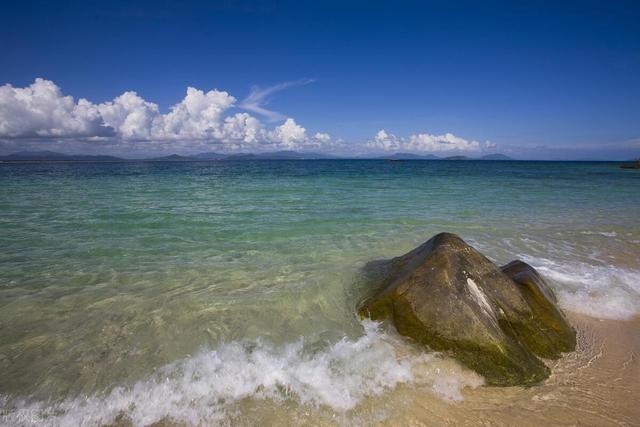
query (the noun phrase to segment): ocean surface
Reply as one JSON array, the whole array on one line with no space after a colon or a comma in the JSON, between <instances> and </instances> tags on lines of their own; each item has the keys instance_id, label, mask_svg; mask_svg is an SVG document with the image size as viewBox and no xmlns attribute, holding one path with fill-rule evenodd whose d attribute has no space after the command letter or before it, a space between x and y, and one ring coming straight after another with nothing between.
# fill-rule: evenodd
<instances>
[{"instance_id":1,"label":"ocean surface","mask_svg":"<svg viewBox=\"0 0 640 427\"><path fill-rule=\"evenodd\" d=\"M550 281L564 309L603 319L629 319L640 314L640 171L620 169L615 162L551 162L315 160L311 161L262 161L0 164L0 425L148 425L162 420L191 425L218 423L253 424L265 419L265 411L280 411L276 419L295 422L311 419L358 424L352 416L366 399L391 393L398 387L422 387L444 400L464 405L464 390L481 386L483 379L441 356L418 351L387 326L357 319L355 306L372 292L361 274L367 261L402 255L441 231L455 232L499 264L519 257L533 265ZM361 423L384 420L384 414L368 413Z\"/></svg>"}]
</instances>

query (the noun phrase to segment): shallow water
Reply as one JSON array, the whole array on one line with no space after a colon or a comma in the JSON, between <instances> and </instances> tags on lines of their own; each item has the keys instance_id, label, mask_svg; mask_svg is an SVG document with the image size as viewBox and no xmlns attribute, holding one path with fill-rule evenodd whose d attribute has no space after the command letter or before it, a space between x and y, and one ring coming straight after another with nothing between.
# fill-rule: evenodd
<instances>
[{"instance_id":1,"label":"shallow water","mask_svg":"<svg viewBox=\"0 0 640 427\"><path fill-rule=\"evenodd\" d=\"M604 319L630 319L640 312L640 172L619 169L615 163L388 161L334 161L290 161L80 164L0 164L0 390L3 422L66 425L83 421L88 425L128 420L139 426L166 419L191 424L219 422L249 422L263 403L283 411L276 418L308 423L299 414L309 411L339 422L375 396L387 396L405 388L427 388L445 402L459 400L482 380L451 361L417 351L387 328L357 321L354 308L369 292L359 272L367 261L401 255L440 231L454 231L500 264L519 257L534 265L550 280L564 308ZM366 419L384 421L383 411Z\"/></svg>"}]
</instances>

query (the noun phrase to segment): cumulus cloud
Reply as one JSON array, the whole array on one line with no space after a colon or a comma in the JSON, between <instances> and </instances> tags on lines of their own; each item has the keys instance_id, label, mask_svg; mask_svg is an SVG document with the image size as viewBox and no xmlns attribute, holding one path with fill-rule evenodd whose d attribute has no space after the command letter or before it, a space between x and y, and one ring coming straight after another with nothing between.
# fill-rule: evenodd
<instances>
[{"instance_id":1,"label":"cumulus cloud","mask_svg":"<svg viewBox=\"0 0 640 427\"><path fill-rule=\"evenodd\" d=\"M236 107L236 98L224 91L212 90L207 92L191 87L187 88L185 97L165 114L161 113L158 105L144 99L133 91L126 92L110 101L98 104L81 99L76 102L73 97L64 95L59 87L51 81L38 78L28 87L16 88L8 84L0 87L0 137L12 139L21 138L51 139L58 138L80 138L86 140L105 138L126 142L145 141L194 141L194 143L213 142L231 150L244 148L265 149L273 148L302 149L312 143L330 141L329 135L321 132L309 138L305 129L290 118L272 130L268 130L258 119L247 113L228 114L230 109ZM267 96L292 85L305 84L302 81L284 83L254 94L253 101L257 103L263 102Z\"/></svg>"},{"instance_id":2,"label":"cumulus cloud","mask_svg":"<svg viewBox=\"0 0 640 427\"><path fill-rule=\"evenodd\" d=\"M107 102L96 105L82 98L76 103L72 97L63 95L59 87L50 81L38 78L27 88L15 88L8 84L0 87L0 137L81 137L114 136L124 140L237 139L249 141L256 139L260 127L257 120L241 114L225 118L224 114L237 100L226 92L215 90L204 92L189 86L184 99L172 107L167 114L161 114L157 104L145 100L135 92L129 91Z\"/></svg>"},{"instance_id":3,"label":"cumulus cloud","mask_svg":"<svg viewBox=\"0 0 640 427\"><path fill-rule=\"evenodd\" d=\"M188 86L185 98L173 106L167 114L161 114L157 104L144 100L134 92L126 92L109 102L99 104L97 108L106 126L112 128L120 138L127 140L218 140L223 141L236 140L248 142L256 141L260 128L258 121L247 115L239 114L229 117L224 116L225 112L234 106L236 99L224 91L213 90L206 92Z\"/></svg>"},{"instance_id":4,"label":"cumulus cloud","mask_svg":"<svg viewBox=\"0 0 640 427\"><path fill-rule=\"evenodd\" d=\"M306 134L306 129L296 123L294 119L288 118L282 125L275 128L273 132L270 133L270 140L280 147L286 149L293 149L305 143L307 139Z\"/></svg>"},{"instance_id":5,"label":"cumulus cloud","mask_svg":"<svg viewBox=\"0 0 640 427\"><path fill-rule=\"evenodd\" d=\"M264 133L264 130L259 120L246 113L237 113L236 115L225 118L224 124L221 134L223 142L227 142L240 141L247 144L252 144L260 142Z\"/></svg>"},{"instance_id":6,"label":"cumulus cloud","mask_svg":"<svg viewBox=\"0 0 640 427\"><path fill-rule=\"evenodd\" d=\"M396 150L400 148L401 142L396 136L387 132L382 128L375 136L373 140L368 145L373 148L381 149L387 151Z\"/></svg>"},{"instance_id":7,"label":"cumulus cloud","mask_svg":"<svg viewBox=\"0 0 640 427\"><path fill-rule=\"evenodd\" d=\"M367 143L367 146L372 149L387 151L429 152L467 152L480 151L482 147L478 141L465 139L457 136L451 133L447 133L442 135L434 135L426 133L416 134L411 135L405 138L401 138L389 133L385 130L381 129L372 140Z\"/></svg>"},{"instance_id":8,"label":"cumulus cloud","mask_svg":"<svg viewBox=\"0 0 640 427\"><path fill-rule=\"evenodd\" d=\"M287 82L264 89L254 89L239 106L235 97L224 91L214 89L207 92L188 86L184 98L163 114L157 104L143 98L134 91L128 91L109 101L97 104L84 99L77 100L63 93L54 82L39 78L28 86L20 89L9 84L0 87L0 142L13 146L46 140L52 145L85 143L98 144L120 144L121 149L142 150L140 142L150 142L145 146L152 150L177 148L186 151L203 149L212 145L223 151L316 150L348 154L364 154L369 151L450 152L466 152L492 149L496 146L488 141L483 144L448 133L441 135L422 133L399 138L382 128L371 141L349 144L340 138L334 139L324 131L308 134L307 129L290 117L285 119L277 113L264 109L271 95L292 86L307 84L310 80ZM267 127L257 118L246 112L238 112L238 107L255 112L273 120L277 118L284 120L278 127Z\"/></svg>"},{"instance_id":9,"label":"cumulus cloud","mask_svg":"<svg viewBox=\"0 0 640 427\"><path fill-rule=\"evenodd\" d=\"M316 141L320 143L329 143L331 140L331 136L327 133L323 133L317 132L313 137L314 141Z\"/></svg>"},{"instance_id":10,"label":"cumulus cloud","mask_svg":"<svg viewBox=\"0 0 640 427\"><path fill-rule=\"evenodd\" d=\"M38 78L30 86L23 88L15 88L8 84L0 87L0 136L9 137L62 137L107 136L115 134L113 129L106 127L97 106L82 98L76 103L72 97L62 95L61 91L53 82Z\"/></svg>"},{"instance_id":11,"label":"cumulus cloud","mask_svg":"<svg viewBox=\"0 0 640 427\"><path fill-rule=\"evenodd\" d=\"M484 145L484 149L488 150L492 150L497 148L497 144L493 142L489 141L485 141Z\"/></svg>"},{"instance_id":12,"label":"cumulus cloud","mask_svg":"<svg viewBox=\"0 0 640 427\"><path fill-rule=\"evenodd\" d=\"M113 100L96 106L104 125L114 130L119 137L126 140L133 139L145 140L156 136L157 130L161 125L162 117L156 104L146 101L137 95L136 92L129 91L124 93Z\"/></svg>"},{"instance_id":13,"label":"cumulus cloud","mask_svg":"<svg viewBox=\"0 0 640 427\"><path fill-rule=\"evenodd\" d=\"M157 136L161 138L192 139L223 139L229 136L224 133L224 128L222 120L224 112L233 106L236 99L225 91L212 90L207 93L189 86L185 98L179 103L173 106L168 114L164 115L161 120L162 128ZM241 119L235 124L243 123Z\"/></svg>"}]
</instances>

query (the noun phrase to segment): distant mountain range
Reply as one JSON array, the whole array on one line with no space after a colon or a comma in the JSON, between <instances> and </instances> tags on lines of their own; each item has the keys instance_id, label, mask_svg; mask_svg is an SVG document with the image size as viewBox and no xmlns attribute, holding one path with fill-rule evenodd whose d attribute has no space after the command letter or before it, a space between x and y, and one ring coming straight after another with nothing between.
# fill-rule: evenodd
<instances>
[{"instance_id":1,"label":"distant mountain range","mask_svg":"<svg viewBox=\"0 0 640 427\"><path fill-rule=\"evenodd\" d=\"M478 158L473 158L465 156L457 156L439 157L431 154L427 155L420 155L409 153L394 153L396 154L381 157L377 157L377 159L392 160L514 160L506 155L500 154L495 154L485 155Z\"/></svg>"},{"instance_id":2,"label":"distant mountain range","mask_svg":"<svg viewBox=\"0 0 640 427\"><path fill-rule=\"evenodd\" d=\"M481 160L491 160L506 161L513 160L512 158L503 154L497 154L499 153L495 154L491 154L485 155L479 158Z\"/></svg>"},{"instance_id":3,"label":"distant mountain range","mask_svg":"<svg viewBox=\"0 0 640 427\"><path fill-rule=\"evenodd\" d=\"M225 154L216 152L207 152L189 156L182 156L175 154L169 156L147 159L153 161L192 161L215 160L299 160L322 159L331 159L335 157L318 153L304 153L292 151L277 151L279 152L257 153Z\"/></svg>"},{"instance_id":4,"label":"distant mountain range","mask_svg":"<svg viewBox=\"0 0 640 427\"><path fill-rule=\"evenodd\" d=\"M48 151L23 151L14 153L4 156L0 156L0 161L56 161L99 162L107 162L122 161L125 160L117 157L105 155L72 155Z\"/></svg>"},{"instance_id":5,"label":"distant mountain range","mask_svg":"<svg viewBox=\"0 0 640 427\"><path fill-rule=\"evenodd\" d=\"M197 158L186 156L182 156L177 154L173 154L171 155L166 156L144 159L141 160L146 161L173 162L188 161L193 161L202 160ZM123 161L125 160L124 158Z\"/></svg>"},{"instance_id":6,"label":"distant mountain range","mask_svg":"<svg viewBox=\"0 0 640 427\"><path fill-rule=\"evenodd\" d=\"M409 153L396 153L389 156L389 155L378 157L376 159L389 160L439 160L440 158L434 155L420 155Z\"/></svg>"},{"instance_id":7,"label":"distant mountain range","mask_svg":"<svg viewBox=\"0 0 640 427\"><path fill-rule=\"evenodd\" d=\"M189 156L174 154L166 156L135 160L106 155L89 155L67 154L50 151L22 151L0 157L0 161L9 162L36 162L40 161L59 162L112 162L143 161L176 162L225 160L230 161L257 160L306 160L339 159L339 157L317 153L289 151L282 151L263 153L229 154L210 152L201 153ZM452 156L443 158L433 155L421 155L409 153L397 153L387 156L371 158L381 160L513 160L509 157L501 154L486 155L476 159L464 156Z\"/></svg>"}]
</instances>

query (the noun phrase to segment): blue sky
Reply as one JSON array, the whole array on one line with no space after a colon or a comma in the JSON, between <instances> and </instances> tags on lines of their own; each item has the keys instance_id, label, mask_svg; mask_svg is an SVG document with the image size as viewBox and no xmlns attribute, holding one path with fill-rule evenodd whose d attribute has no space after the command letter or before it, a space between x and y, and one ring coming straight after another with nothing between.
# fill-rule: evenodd
<instances>
[{"instance_id":1,"label":"blue sky","mask_svg":"<svg viewBox=\"0 0 640 427\"><path fill-rule=\"evenodd\" d=\"M520 158L630 158L640 154L640 1L577 2L366 2L208 1L179 5L172 2L8 1L0 15L0 86L0 148L3 152L39 148L73 152L102 152L137 155L159 152L306 150L359 154L404 151L478 155L498 151ZM79 98L90 101L90 113L76 111ZM115 99L127 91L135 91L137 98ZM203 93L186 99L187 86ZM51 84L31 87L38 77ZM36 106L29 97L40 99L50 97ZM72 95L74 105L59 100ZM222 99L213 89L233 97ZM176 103L180 110L168 117Z\"/></svg>"}]
</instances>

